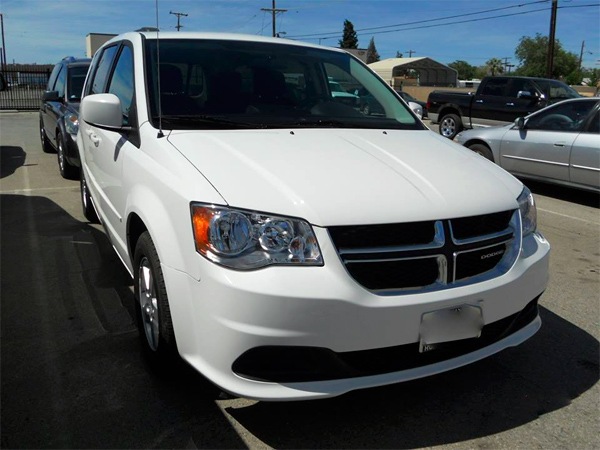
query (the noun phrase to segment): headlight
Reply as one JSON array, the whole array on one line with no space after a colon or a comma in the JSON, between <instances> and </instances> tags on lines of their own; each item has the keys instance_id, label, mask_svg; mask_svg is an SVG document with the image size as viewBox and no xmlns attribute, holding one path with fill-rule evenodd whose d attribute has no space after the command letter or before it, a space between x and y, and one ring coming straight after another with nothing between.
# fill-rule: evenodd
<instances>
[{"instance_id":1,"label":"headlight","mask_svg":"<svg viewBox=\"0 0 600 450\"><path fill-rule=\"evenodd\" d=\"M274 264L285 265L323 265L322 259L316 238L310 225L302 220L216 206L211 206L194 203L191 206L191 214L196 250L211 261L232 268L242 270L251 270Z\"/></svg>"},{"instance_id":2,"label":"headlight","mask_svg":"<svg viewBox=\"0 0 600 450\"><path fill-rule=\"evenodd\" d=\"M67 132L72 135L77 135L78 129L79 128L78 115L73 113L68 113L64 115L65 123L65 127Z\"/></svg>"},{"instance_id":3,"label":"headlight","mask_svg":"<svg viewBox=\"0 0 600 450\"><path fill-rule=\"evenodd\" d=\"M535 231L537 227L537 212L533 195L527 187L524 188L521 194L517 199L519 206L521 218L522 233L523 237Z\"/></svg>"}]
</instances>

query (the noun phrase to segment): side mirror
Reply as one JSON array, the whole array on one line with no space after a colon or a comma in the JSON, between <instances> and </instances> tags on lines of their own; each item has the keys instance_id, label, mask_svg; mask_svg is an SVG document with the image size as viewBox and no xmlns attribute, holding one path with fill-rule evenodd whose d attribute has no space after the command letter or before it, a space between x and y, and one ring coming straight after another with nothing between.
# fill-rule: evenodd
<instances>
[{"instance_id":1,"label":"side mirror","mask_svg":"<svg viewBox=\"0 0 600 450\"><path fill-rule=\"evenodd\" d=\"M522 117L517 117L514 122L517 129L522 130L525 128L525 119Z\"/></svg>"},{"instance_id":2,"label":"side mirror","mask_svg":"<svg viewBox=\"0 0 600 450\"><path fill-rule=\"evenodd\" d=\"M42 96L42 101L46 102L49 101L55 102L61 100L59 96L58 91L45 91Z\"/></svg>"},{"instance_id":3,"label":"side mirror","mask_svg":"<svg viewBox=\"0 0 600 450\"><path fill-rule=\"evenodd\" d=\"M123 118L120 99L115 95L106 93L104 94L95 94L84 97L81 103L79 115L79 119L94 126L111 130L118 131L123 129Z\"/></svg>"},{"instance_id":4,"label":"side mirror","mask_svg":"<svg viewBox=\"0 0 600 450\"><path fill-rule=\"evenodd\" d=\"M535 96L529 91L518 91L517 96L517 98L526 99L530 100L535 99Z\"/></svg>"}]
</instances>

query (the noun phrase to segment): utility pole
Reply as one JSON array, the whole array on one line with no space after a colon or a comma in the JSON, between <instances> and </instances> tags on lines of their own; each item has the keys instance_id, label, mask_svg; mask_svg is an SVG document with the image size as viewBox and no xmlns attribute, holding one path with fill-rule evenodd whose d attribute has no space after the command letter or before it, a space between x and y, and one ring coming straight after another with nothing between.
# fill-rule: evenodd
<instances>
[{"instance_id":1,"label":"utility pole","mask_svg":"<svg viewBox=\"0 0 600 450\"><path fill-rule=\"evenodd\" d=\"M2 47L2 53L0 61L3 70L6 70L6 50L5 39L4 30L3 19L3 15L4 14L0 13L0 25L1 29Z\"/></svg>"},{"instance_id":2,"label":"utility pole","mask_svg":"<svg viewBox=\"0 0 600 450\"><path fill-rule=\"evenodd\" d=\"M558 0L552 0L552 5L550 26L549 39L548 53L547 60L547 67L546 74L547 78L552 78L554 59L555 40L556 20L557 10L558 4Z\"/></svg>"},{"instance_id":3,"label":"utility pole","mask_svg":"<svg viewBox=\"0 0 600 450\"><path fill-rule=\"evenodd\" d=\"M581 72L582 68L582 62L584 50L585 45L585 41L582 41L581 49L579 59L579 69Z\"/></svg>"},{"instance_id":4,"label":"utility pole","mask_svg":"<svg viewBox=\"0 0 600 450\"><path fill-rule=\"evenodd\" d=\"M277 9L276 6L276 1L272 0L272 8L261 8L261 11L270 12L272 13L272 36L275 37L277 36L276 29L276 14L279 13L287 12L289 10L285 9Z\"/></svg>"},{"instance_id":5,"label":"utility pole","mask_svg":"<svg viewBox=\"0 0 600 450\"><path fill-rule=\"evenodd\" d=\"M417 52L413 50L407 50L409 51L405 51L409 54L409 58L411 58L414 52L415 53Z\"/></svg>"},{"instance_id":6,"label":"utility pole","mask_svg":"<svg viewBox=\"0 0 600 450\"><path fill-rule=\"evenodd\" d=\"M177 26L175 27L179 33L180 29L184 26L180 25L180 19L183 15L183 17L187 17L188 15L187 13L173 12L171 10L169 14L176 15L177 17Z\"/></svg>"},{"instance_id":7,"label":"utility pole","mask_svg":"<svg viewBox=\"0 0 600 450\"><path fill-rule=\"evenodd\" d=\"M503 57L504 61L503 65L504 67L504 71L510 74L511 70L511 68L515 66L516 65L512 64L509 63L510 57Z\"/></svg>"}]
</instances>

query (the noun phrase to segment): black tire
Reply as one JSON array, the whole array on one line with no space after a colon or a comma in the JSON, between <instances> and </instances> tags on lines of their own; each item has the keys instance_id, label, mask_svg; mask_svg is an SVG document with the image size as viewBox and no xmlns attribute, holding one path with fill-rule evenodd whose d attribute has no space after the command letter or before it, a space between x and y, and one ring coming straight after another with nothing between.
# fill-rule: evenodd
<instances>
[{"instance_id":1,"label":"black tire","mask_svg":"<svg viewBox=\"0 0 600 450\"><path fill-rule=\"evenodd\" d=\"M82 204L82 208L84 216L90 223L96 224L101 223L99 219L94 208L87 186L83 170L80 170L80 196Z\"/></svg>"},{"instance_id":2,"label":"black tire","mask_svg":"<svg viewBox=\"0 0 600 450\"><path fill-rule=\"evenodd\" d=\"M77 179L79 174L79 168L70 164L67 159L65 153L66 143L65 143L61 132L57 132L57 159L60 173L63 178L72 180L73 179Z\"/></svg>"},{"instance_id":3,"label":"black tire","mask_svg":"<svg viewBox=\"0 0 600 450\"><path fill-rule=\"evenodd\" d=\"M47 136L44 126L42 118L40 116L40 133L42 149L44 153L53 153L56 151L55 150L52 146L50 141Z\"/></svg>"},{"instance_id":4,"label":"black tire","mask_svg":"<svg viewBox=\"0 0 600 450\"><path fill-rule=\"evenodd\" d=\"M468 148L476 153L493 162L494 162L494 160L493 155L491 151L486 145L477 143L475 144L471 144Z\"/></svg>"},{"instance_id":5,"label":"black tire","mask_svg":"<svg viewBox=\"0 0 600 450\"><path fill-rule=\"evenodd\" d=\"M153 367L160 372L166 374L179 366L180 361L171 316L167 293L160 262L156 249L148 232L146 231L140 235L134 250L134 284L136 319L143 352Z\"/></svg>"},{"instance_id":6,"label":"black tire","mask_svg":"<svg viewBox=\"0 0 600 450\"><path fill-rule=\"evenodd\" d=\"M439 122L439 133L443 136L447 138L452 139L462 130L462 122L459 116L455 114L447 114L442 116Z\"/></svg>"}]
</instances>

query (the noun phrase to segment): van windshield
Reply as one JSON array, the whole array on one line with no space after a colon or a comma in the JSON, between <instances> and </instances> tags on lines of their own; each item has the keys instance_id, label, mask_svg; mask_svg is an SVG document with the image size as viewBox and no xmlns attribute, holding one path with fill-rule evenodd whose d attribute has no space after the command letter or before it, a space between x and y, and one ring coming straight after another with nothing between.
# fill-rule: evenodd
<instances>
[{"instance_id":1,"label":"van windshield","mask_svg":"<svg viewBox=\"0 0 600 450\"><path fill-rule=\"evenodd\" d=\"M225 40L165 39L160 41L160 55L158 59L156 40L146 39L145 57L150 113L154 127L158 127L159 112L163 129L267 128L308 127L389 128L422 130L426 128L388 86L361 63L346 53L286 44Z\"/></svg>"}]
</instances>

